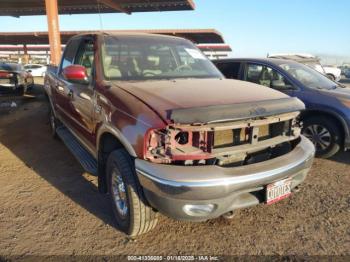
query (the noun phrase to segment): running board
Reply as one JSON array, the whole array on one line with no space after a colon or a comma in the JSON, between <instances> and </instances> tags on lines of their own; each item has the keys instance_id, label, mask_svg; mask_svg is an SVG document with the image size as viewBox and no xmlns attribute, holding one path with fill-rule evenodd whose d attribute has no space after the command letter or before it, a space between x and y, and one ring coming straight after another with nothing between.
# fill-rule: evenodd
<instances>
[{"instance_id":1,"label":"running board","mask_svg":"<svg viewBox=\"0 0 350 262\"><path fill-rule=\"evenodd\" d=\"M75 157L80 163L85 170L87 172L91 174L96 176L97 174L97 162L90 152L87 151L75 137L67 128L62 126L62 127L57 128L56 133L68 148Z\"/></svg>"}]
</instances>

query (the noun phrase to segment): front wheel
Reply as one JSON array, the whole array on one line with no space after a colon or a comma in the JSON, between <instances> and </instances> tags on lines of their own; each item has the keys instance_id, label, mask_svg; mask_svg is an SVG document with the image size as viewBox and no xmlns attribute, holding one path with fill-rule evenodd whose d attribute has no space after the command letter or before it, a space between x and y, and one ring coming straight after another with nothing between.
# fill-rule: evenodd
<instances>
[{"instance_id":1,"label":"front wheel","mask_svg":"<svg viewBox=\"0 0 350 262\"><path fill-rule=\"evenodd\" d=\"M143 195L142 189L136 177L135 168L132 160L128 153L123 149L119 149L112 152L108 157L106 169L107 175L108 191L116 223L118 228L129 236L137 236L146 233L151 230L157 225L158 215L147 203Z\"/></svg>"},{"instance_id":2,"label":"front wheel","mask_svg":"<svg viewBox=\"0 0 350 262\"><path fill-rule=\"evenodd\" d=\"M315 146L316 150L316 156L323 158L329 158L336 154L340 150L342 146L342 137L340 128L338 124L331 118L325 117L319 116L321 117L314 117L308 118L304 120L304 125L302 134L312 141Z\"/></svg>"}]
</instances>

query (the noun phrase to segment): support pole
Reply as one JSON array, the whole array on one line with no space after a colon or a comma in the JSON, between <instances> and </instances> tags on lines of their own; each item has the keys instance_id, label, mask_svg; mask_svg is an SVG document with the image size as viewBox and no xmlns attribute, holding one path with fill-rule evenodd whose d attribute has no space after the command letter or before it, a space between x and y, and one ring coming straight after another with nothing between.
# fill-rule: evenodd
<instances>
[{"instance_id":1,"label":"support pole","mask_svg":"<svg viewBox=\"0 0 350 262\"><path fill-rule=\"evenodd\" d=\"M49 36L50 50L51 56L50 60L50 64L57 65L59 64L61 56L61 41L59 28L58 9L57 0L45 0L46 12L47 16L48 28Z\"/></svg>"}]
</instances>

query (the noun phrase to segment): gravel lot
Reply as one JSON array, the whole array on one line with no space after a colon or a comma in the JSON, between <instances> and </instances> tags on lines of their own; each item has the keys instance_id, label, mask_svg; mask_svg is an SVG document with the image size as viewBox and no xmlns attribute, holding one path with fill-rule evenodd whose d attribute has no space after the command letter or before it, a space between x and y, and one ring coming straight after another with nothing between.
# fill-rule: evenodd
<instances>
[{"instance_id":1,"label":"gravel lot","mask_svg":"<svg viewBox=\"0 0 350 262\"><path fill-rule=\"evenodd\" d=\"M349 189L350 185L350 153L342 153L330 160L316 160L309 176L298 193L272 206L262 205L239 211L234 219L228 220L221 218L202 223L188 223L176 221L163 217L155 230L135 240L130 240L115 228L106 196L98 194L96 186L96 178L85 173L75 159L61 142L50 137L47 115L47 105L41 90L38 86L33 96L24 98L17 108L6 110L0 107L0 256L7 257L18 255L148 255L291 255L350 255L350 207Z\"/></svg>"}]
</instances>

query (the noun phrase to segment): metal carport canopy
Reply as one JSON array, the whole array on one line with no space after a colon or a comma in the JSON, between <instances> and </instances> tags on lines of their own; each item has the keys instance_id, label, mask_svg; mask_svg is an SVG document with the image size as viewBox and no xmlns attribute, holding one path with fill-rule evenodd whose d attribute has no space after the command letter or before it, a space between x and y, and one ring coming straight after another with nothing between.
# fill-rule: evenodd
<instances>
[{"instance_id":1,"label":"metal carport canopy","mask_svg":"<svg viewBox=\"0 0 350 262\"><path fill-rule=\"evenodd\" d=\"M12 16L16 17L30 15L47 15L49 37L51 56L51 63L57 65L59 62L61 54L61 43L58 14L77 14L100 13L109 13L120 12L128 14L135 12L166 11L185 10L193 10L195 7L193 0L73 0L5 0L1 0L0 5L0 16Z\"/></svg>"},{"instance_id":2,"label":"metal carport canopy","mask_svg":"<svg viewBox=\"0 0 350 262\"><path fill-rule=\"evenodd\" d=\"M112 13L119 12L128 13L139 12L162 11L189 10L193 10L195 7L193 0L58 0L58 14L77 14L100 13ZM0 15L5 16L15 16L15 17L31 15L46 15L45 1L41 0L1 0L0 9Z\"/></svg>"},{"instance_id":3,"label":"metal carport canopy","mask_svg":"<svg viewBox=\"0 0 350 262\"><path fill-rule=\"evenodd\" d=\"M150 29L146 30L104 30L103 32L114 34L123 33L147 33L167 35L171 35L185 38L190 40L196 44L223 44L224 40L220 32L219 32L214 29L163 29L161 30ZM48 32L0 32L0 45L22 45L49 44ZM97 31L60 31L62 44L66 44L69 39L73 36L82 33L92 33Z\"/></svg>"}]
</instances>

